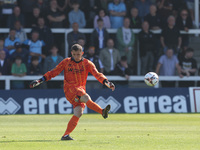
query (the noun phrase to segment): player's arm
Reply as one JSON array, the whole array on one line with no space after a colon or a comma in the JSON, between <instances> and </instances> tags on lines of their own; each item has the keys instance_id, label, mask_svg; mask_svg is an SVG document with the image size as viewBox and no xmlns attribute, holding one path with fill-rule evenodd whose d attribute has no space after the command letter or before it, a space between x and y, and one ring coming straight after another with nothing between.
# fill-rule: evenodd
<instances>
[{"instance_id":1,"label":"player's arm","mask_svg":"<svg viewBox=\"0 0 200 150\"><path fill-rule=\"evenodd\" d=\"M30 84L30 88L33 88L39 85L45 81L52 80L50 79L58 75L63 71L65 66L66 66L66 60L64 60L60 62L55 68L50 71L49 71L43 75L43 77L37 80L32 81Z\"/></svg>"},{"instance_id":2,"label":"player's arm","mask_svg":"<svg viewBox=\"0 0 200 150\"><path fill-rule=\"evenodd\" d=\"M95 65L91 62L89 62L89 67L88 65L89 69L89 72L101 83L105 85L109 88L112 89L113 92L115 89L115 85L111 82L109 82L107 78L101 73L99 73Z\"/></svg>"}]
</instances>

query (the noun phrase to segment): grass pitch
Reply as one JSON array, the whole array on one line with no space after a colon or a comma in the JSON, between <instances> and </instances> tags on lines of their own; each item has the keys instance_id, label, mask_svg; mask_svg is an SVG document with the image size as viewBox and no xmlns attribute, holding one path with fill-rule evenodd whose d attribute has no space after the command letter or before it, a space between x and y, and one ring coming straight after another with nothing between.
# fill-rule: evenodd
<instances>
[{"instance_id":1,"label":"grass pitch","mask_svg":"<svg viewBox=\"0 0 200 150\"><path fill-rule=\"evenodd\" d=\"M72 115L12 115L0 116L0 150L65 150L63 149L72 150L124 150L179 150L177 149L186 150L200 150L200 114L111 114L107 120L103 119L99 114L92 114L86 115L84 114L80 120L77 127L71 135L76 141L59 141L66 128L68 122Z\"/></svg>"}]
</instances>

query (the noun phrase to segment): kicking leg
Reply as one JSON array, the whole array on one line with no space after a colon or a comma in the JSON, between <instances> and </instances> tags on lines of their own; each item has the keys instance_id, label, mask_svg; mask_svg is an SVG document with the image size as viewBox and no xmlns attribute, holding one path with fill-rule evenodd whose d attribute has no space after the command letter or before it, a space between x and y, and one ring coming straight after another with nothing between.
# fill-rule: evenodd
<instances>
[{"instance_id":1,"label":"kicking leg","mask_svg":"<svg viewBox=\"0 0 200 150\"><path fill-rule=\"evenodd\" d=\"M77 125L80 117L82 116L84 108L80 107L82 106L78 106L74 108L74 114L69 122L66 130L62 138L60 139L63 140L73 140L69 135L75 128Z\"/></svg>"},{"instance_id":2,"label":"kicking leg","mask_svg":"<svg viewBox=\"0 0 200 150\"><path fill-rule=\"evenodd\" d=\"M110 111L110 107L112 106L108 105L107 105L105 109L102 109L97 103L93 102L88 94L84 94L86 95L81 96L80 101L86 103L87 107L101 114L102 114L103 117L106 118L108 117L108 112Z\"/></svg>"}]
</instances>

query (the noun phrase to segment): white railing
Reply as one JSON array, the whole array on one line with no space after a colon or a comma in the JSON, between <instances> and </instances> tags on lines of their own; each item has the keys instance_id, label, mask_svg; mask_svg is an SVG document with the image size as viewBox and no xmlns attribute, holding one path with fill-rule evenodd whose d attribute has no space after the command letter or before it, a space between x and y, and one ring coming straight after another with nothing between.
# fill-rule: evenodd
<instances>
[{"instance_id":1,"label":"white railing","mask_svg":"<svg viewBox=\"0 0 200 150\"><path fill-rule=\"evenodd\" d=\"M6 90L10 90L10 82L13 81L30 81L35 80L40 78L42 76L31 76L17 77L9 75L10 76L0 76L0 80L6 81L5 82L5 88ZM180 78L179 76L159 76L159 81L200 81L200 76L193 76ZM107 76L108 80L113 81L125 81L127 80L123 77L119 76ZM144 76L130 76L129 82L130 81L144 81ZM51 80L55 81L62 81L64 80L64 76L57 76ZM93 76L88 76L87 80L90 81L97 81L95 77ZM157 88L159 87L159 83L156 87Z\"/></svg>"}]
</instances>

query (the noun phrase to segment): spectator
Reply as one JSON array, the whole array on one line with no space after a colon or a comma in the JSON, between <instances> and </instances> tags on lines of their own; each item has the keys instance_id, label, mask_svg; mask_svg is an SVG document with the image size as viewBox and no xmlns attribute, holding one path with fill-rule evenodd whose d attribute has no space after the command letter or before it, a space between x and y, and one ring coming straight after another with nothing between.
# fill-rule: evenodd
<instances>
[{"instance_id":1,"label":"spectator","mask_svg":"<svg viewBox=\"0 0 200 150\"><path fill-rule=\"evenodd\" d=\"M185 30L187 33L193 26L192 19L189 14L187 10L186 9L182 9L184 10L181 10L180 14L177 18L176 23L176 27L180 30ZM182 39L182 43L181 48L182 46L183 50L186 50L189 44L189 35L187 34L183 34L181 35Z\"/></svg>"},{"instance_id":2,"label":"spectator","mask_svg":"<svg viewBox=\"0 0 200 150\"><path fill-rule=\"evenodd\" d=\"M21 10L24 15L26 23L27 22L31 22L32 12L35 5L36 7L37 1L38 0L20 0L19 7L20 5Z\"/></svg>"},{"instance_id":3,"label":"spectator","mask_svg":"<svg viewBox=\"0 0 200 150\"><path fill-rule=\"evenodd\" d=\"M51 49L51 55L45 58L43 72L46 72L53 69L54 68L63 60L63 57L58 54L58 50L57 46L53 45ZM55 83L53 82L48 82L47 85L48 88L61 88L62 83L63 85L62 80L60 83L60 81ZM62 75L65 73L61 72L60 75Z\"/></svg>"},{"instance_id":4,"label":"spectator","mask_svg":"<svg viewBox=\"0 0 200 150\"><path fill-rule=\"evenodd\" d=\"M33 33L32 31L31 38L32 39L24 41L24 43L29 49L30 55L28 61L29 64L31 61L31 57L34 56L38 56L39 58L39 62L41 63L43 57L43 60L46 56L42 53L42 49L45 44L43 41L39 40L39 33L36 31L34 31Z\"/></svg>"},{"instance_id":5,"label":"spectator","mask_svg":"<svg viewBox=\"0 0 200 150\"><path fill-rule=\"evenodd\" d=\"M160 41L161 39L161 44L164 50L164 53L169 47L172 48L174 51L174 53L177 53L180 49L182 41L179 29L176 27L175 26L175 18L173 16L169 16L168 19L168 26L164 29L162 31Z\"/></svg>"},{"instance_id":6,"label":"spectator","mask_svg":"<svg viewBox=\"0 0 200 150\"><path fill-rule=\"evenodd\" d=\"M120 54L118 50L114 48L114 43L113 39L108 39L107 43L107 47L102 50L101 49L100 55L100 59L103 64L104 68L104 74L109 75L113 74L113 72L117 63L120 61Z\"/></svg>"},{"instance_id":7,"label":"spectator","mask_svg":"<svg viewBox=\"0 0 200 150\"><path fill-rule=\"evenodd\" d=\"M135 7L131 9L131 13L130 22L131 25L129 26L132 28L141 28L142 21L140 17L138 15L138 9Z\"/></svg>"},{"instance_id":8,"label":"spectator","mask_svg":"<svg viewBox=\"0 0 200 150\"><path fill-rule=\"evenodd\" d=\"M111 3L109 3L108 8L108 12L109 10L110 14L111 28L119 28L123 26L123 21L124 17L126 14L126 7L124 3L125 2L120 2L120 0L113 0L113 2Z\"/></svg>"},{"instance_id":9,"label":"spectator","mask_svg":"<svg viewBox=\"0 0 200 150\"><path fill-rule=\"evenodd\" d=\"M172 0L171 2L173 6L173 14L175 17L176 18L178 14L179 11L184 8L187 8L186 3L187 2L184 2L188 0L175 0L176 1ZM191 0L193 1L195 0Z\"/></svg>"},{"instance_id":10,"label":"spectator","mask_svg":"<svg viewBox=\"0 0 200 150\"><path fill-rule=\"evenodd\" d=\"M51 55L46 57L44 63L44 69L43 67L44 71L42 72L46 72L53 69L54 68L63 60L63 57L58 54L58 50L57 46L53 45L51 48L50 53L51 51ZM60 74L63 75L63 73Z\"/></svg>"},{"instance_id":11,"label":"spectator","mask_svg":"<svg viewBox=\"0 0 200 150\"><path fill-rule=\"evenodd\" d=\"M24 47L23 49L21 43L17 42L14 44L14 46L16 50L16 51L11 54L10 58L13 63L14 61L17 56L20 56L22 60L22 63L27 64L28 63L28 59L29 53Z\"/></svg>"},{"instance_id":12,"label":"spectator","mask_svg":"<svg viewBox=\"0 0 200 150\"><path fill-rule=\"evenodd\" d=\"M108 12L108 2L110 1L106 0L99 0L100 2L100 8L104 9L107 14Z\"/></svg>"},{"instance_id":13,"label":"spectator","mask_svg":"<svg viewBox=\"0 0 200 150\"><path fill-rule=\"evenodd\" d=\"M68 32L67 38L69 49L69 53L70 51L70 49L72 45L78 42L78 38L79 40L81 38L86 39L85 35L82 33L78 31L79 27L78 23L73 23L72 25L73 31L69 33Z\"/></svg>"},{"instance_id":14,"label":"spectator","mask_svg":"<svg viewBox=\"0 0 200 150\"><path fill-rule=\"evenodd\" d=\"M73 23L78 23L78 24L80 28L84 28L86 26L86 22L84 13L79 9L79 5L80 6L78 2L74 2L72 5L73 10L68 13L70 14L68 14L70 26L71 28Z\"/></svg>"},{"instance_id":15,"label":"spectator","mask_svg":"<svg viewBox=\"0 0 200 150\"><path fill-rule=\"evenodd\" d=\"M187 5L188 10L189 9L191 16L191 17L194 22L194 8L195 10L194 5L194 0L185 0Z\"/></svg>"},{"instance_id":16,"label":"spectator","mask_svg":"<svg viewBox=\"0 0 200 150\"><path fill-rule=\"evenodd\" d=\"M85 20L87 21L86 26L88 28L93 28L93 24L95 16L98 12L98 11L101 7L100 0L84 0L86 1L81 1L83 2L79 3L80 5L80 9L84 12L85 16Z\"/></svg>"},{"instance_id":17,"label":"spectator","mask_svg":"<svg viewBox=\"0 0 200 150\"><path fill-rule=\"evenodd\" d=\"M179 62L176 55L174 55L173 49L168 48L166 52L166 54L162 55L159 60L156 68L156 72L158 75L165 76L174 76L175 74L176 69L177 69L179 76L182 77L181 70L180 65L179 67ZM175 81L162 81L162 83L161 81L162 87L175 87Z\"/></svg>"},{"instance_id":18,"label":"spectator","mask_svg":"<svg viewBox=\"0 0 200 150\"><path fill-rule=\"evenodd\" d=\"M174 13L172 11L173 9L173 5L171 1L172 0L157 0L157 4L158 12L157 12L160 16L162 19L162 28L166 26L164 25L167 24L167 18Z\"/></svg>"},{"instance_id":19,"label":"spectator","mask_svg":"<svg viewBox=\"0 0 200 150\"><path fill-rule=\"evenodd\" d=\"M64 21L66 17L65 17L64 13L59 11L58 8L57 1L55 0L51 0L50 4L50 8L48 12L47 13L47 18L49 22L51 28L62 28L64 27L63 24Z\"/></svg>"},{"instance_id":20,"label":"spectator","mask_svg":"<svg viewBox=\"0 0 200 150\"><path fill-rule=\"evenodd\" d=\"M142 24L142 31L140 31L138 36L139 42L139 46L141 61L141 74L144 75L148 72L153 70L153 65L155 57L154 53L156 48L155 47L155 43L156 41L155 36L149 29L149 23L146 21L145 20Z\"/></svg>"},{"instance_id":21,"label":"spectator","mask_svg":"<svg viewBox=\"0 0 200 150\"><path fill-rule=\"evenodd\" d=\"M32 13L31 18L29 22L27 22L27 27L32 27L30 28L35 27L37 26L38 17L39 18L41 14L39 7L34 7Z\"/></svg>"},{"instance_id":22,"label":"spectator","mask_svg":"<svg viewBox=\"0 0 200 150\"><path fill-rule=\"evenodd\" d=\"M96 51L96 52L94 53L99 54L100 50L103 48L105 48L107 39L109 38L109 35L107 31L104 27L104 23L102 19L100 17L97 21L98 28L97 26L96 30L95 28L91 35L90 45L94 46Z\"/></svg>"},{"instance_id":23,"label":"spectator","mask_svg":"<svg viewBox=\"0 0 200 150\"><path fill-rule=\"evenodd\" d=\"M19 7L17 6L16 6L13 11L13 14L8 17L7 23L7 27L9 28L13 28L16 21L19 21L23 27L25 25L24 18L24 17L21 13L21 11Z\"/></svg>"},{"instance_id":24,"label":"spectator","mask_svg":"<svg viewBox=\"0 0 200 150\"><path fill-rule=\"evenodd\" d=\"M24 63L22 63L22 60L20 56L18 56L15 58L15 62L12 64L12 67L11 72L13 76L22 77L26 75L27 71L27 69ZM23 89L24 87L24 81L13 81L12 84L12 88L15 89Z\"/></svg>"},{"instance_id":25,"label":"spectator","mask_svg":"<svg viewBox=\"0 0 200 150\"><path fill-rule=\"evenodd\" d=\"M128 85L128 81L130 77L129 76L131 75L131 71L129 67L127 62L127 58L126 56L122 56L120 60L117 64L114 71L114 75L118 75L126 78L126 81L119 81L115 84L117 85L120 86L118 85L122 86L126 86Z\"/></svg>"},{"instance_id":26,"label":"spectator","mask_svg":"<svg viewBox=\"0 0 200 150\"><path fill-rule=\"evenodd\" d=\"M17 0L1 0L1 11L0 16L2 15L0 22L1 27L7 27L8 17L13 14L13 10L15 6L16 8L17 4Z\"/></svg>"},{"instance_id":27,"label":"spectator","mask_svg":"<svg viewBox=\"0 0 200 150\"><path fill-rule=\"evenodd\" d=\"M4 44L4 40L2 39L0 39L0 50L1 50L5 51L6 55L6 59L8 59L10 56L8 49L5 48Z\"/></svg>"},{"instance_id":28,"label":"spectator","mask_svg":"<svg viewBox=\"0 0 200 150\"><path fill-rule=\"evenodd\" d=\"M61 0L63 1L57 0L58 6L58 8L61 12L65 12L67 8L69 8L71 4L70 5L70 0Z\"/></svg>"},{"instance_id":29,"label":"spectator","mask_svg":"<svg viewBox=\"0 0 200 150\"><path fill-rule=\"evenodd\" d=\"M33 56L31 59L31 63L28 69L28 73L26 74L31 75L42 75L43 74L41 64L39 62L39 58L37 56Z\"/></svg>"},{"instance_id":30,"label":"spectator","mask_svg":"<svg viewBox=\"0 0 200 150\"><path fill-rule=\"evenodd\" d=\"M5 51L1 50L0 51L0 76L3 75L9 75L9 63L7 59L6 60L6 55Z\"/></svg>"},{"instance_id":31,"label":"spectator","mask_svg":"<svg viewBox=\"0 0 200 150\"><path fill-rule=\"evenodd\" d=\"M86 46L85 48L86 43L85 39L81 38L79 38L77 42L78 44L82 46L82 49L85 54L87 49Z\"/></svg>"},{"instance_id":32,"label":"spectator","mask_svg":"<svg viewBox=\"0 0 200 150\"><path fill-rule=\"evenodd\" d=\"M149 8L151 4L150 1L146 0L136 0L135 3L135 7L138 8L139 13L138 13L140 18L143 20L145 16L149 13Z\"/></svg>"},{"instance_id":33,"label":"spectator","mask_svg":"<svg viewBox=\"0 0 200 150\"><path fill-rule=\"evenodd\" d=\"M14 27L16 31L16 38L18 38L22 44L26 39L27 41L27 35L25 31L21 25L20 21L16 21L14 25Z\"/></svg>"},{"instance_id":34,"label":"spectator","mask_svg":"<svg viewBox=\"0 0 200 150\"><path fill-rule=\"evenodd\" d=\"M104 67L100 59L99 60L99 56L96 54L95 53L95 47L91 46L90 46L85 56L85 58L91 61L95 64L96 67L99 72L103 73Z\"/></svg>"},{"instance_id":35,"label":"spectator","mask_svg":"<svg viewBox=\"0 0 200 150\"><path fill-rule=\"evenodd\" d=\"M9 54L11 55L15 50L14 44L16 43L14 42L20 42L20 39L18 38L16 38L16 30L13 28L11 28L9 32L9 34L7 38L5 39L5 43L4 44L6 45L4 45L7 50L9 50Z\"/></svg>"},{"instance_id":36,"label":"spectator","mask_svg":"<svg viewBox=\"0 0 200 150\"><path fill-rule=\"evenodd\" d=\"M116 38L117 36L117 44L118 42L117 46L119 50L121 56L126 56L127 58L128 64L130 64L132 59L132 55L134 48L133 48L135 40L135 36L132 30L129 28L130 24L130 19L126 17L123 22L123 27L119 28L117 31Z\"/></svg>"},{"instance_id":37,"label":"spectator","mask_svg":"<svg viewBox=\"0 0 200 150\"><path fill-rule=\"evenodd\" d=\"M9 75L10 73L9 69L10 70L8 59L7 61L6 57L6 54L4 50L0 50L0 76L3 75ZM0 81L0 89L5 89L5 82L4 81Z\"/></svg>"},{"instance_id":38,"label":"spectator","mask_svg":"<svg viewBox=\"0 0 200 150\"><path fill-rule=\"evenodd\" d=\"M144 20L148 22L149 24L150 29L155 30L157 30L161 28L161 20L159 16L156 12L157 12L157 9L155 5L151 5L150 8L150 13L145 16Z\"/></svg>"},{"instance_id":39,"label":"spectator","mask_svg":"<svg viewBox=\"0 0 200 150\"><path fill-rule=\"evenodd\" d=\"M198 88L200 85L200 81L198 81L197 84ZM200 76L200 67L198 71L198 76Z\"/></svg>"},{"instance_id":40,"label":"spectator","mask_svg":"<svg viewBox=\"0 0 200 150\"><path fill-rule=\"evenodd\" d=\"M197 63L195 59L193 58L194 50L191 48L187 48L186 50L185 57L183 57L179 60L179 64L181 67L181 74L184 76L188 76L186 77L193 76L194 76L197 70ZM180 81L179 84L180 87L193 87L195 84L195 82L193 81Z\"/></svg>"},{"instance_id":41,"label":"spectator","mask_svg":"<svg viewBox=\"0 0 200 150\"><path fill-rule=\"evenodd\" d=\"M31 32L37 31L38 33L39 31L39 39L43 41L44 41L45 45L44 50L45 55L49 55L50 52L49 51L52 46L54 42L54 38L52 32L50 28L46 26L45 21L46 20L42 17L39 17L37 22L37 26L33 28Z\"/></svg>"},{"instance_id":42,"label":"spectator","mask_svg":"<svg viewBox=\"0 0 200 150\"><path fill-rule=\"evenodd\" d=\"M100 9L98 15L95 16L94 21L94 28L98 28L98 19L102 19L103 21L103 27L106 28L110 28L111 26L110 22L110 18L105 14L105 10L104 9Z\"/></svg>"},{"instance_id":43,"label":"spectator","mask_svg":"<svg viewBox=\"0 0 200 150\"><path fill-rule=\"evenodd\" d=\"M36 7L38 7L40 10L42 15L43 14L44 16L44 13L45 15L49 4L49 1L47 0L37 0Z\"/></svg>"}]
</instances>

